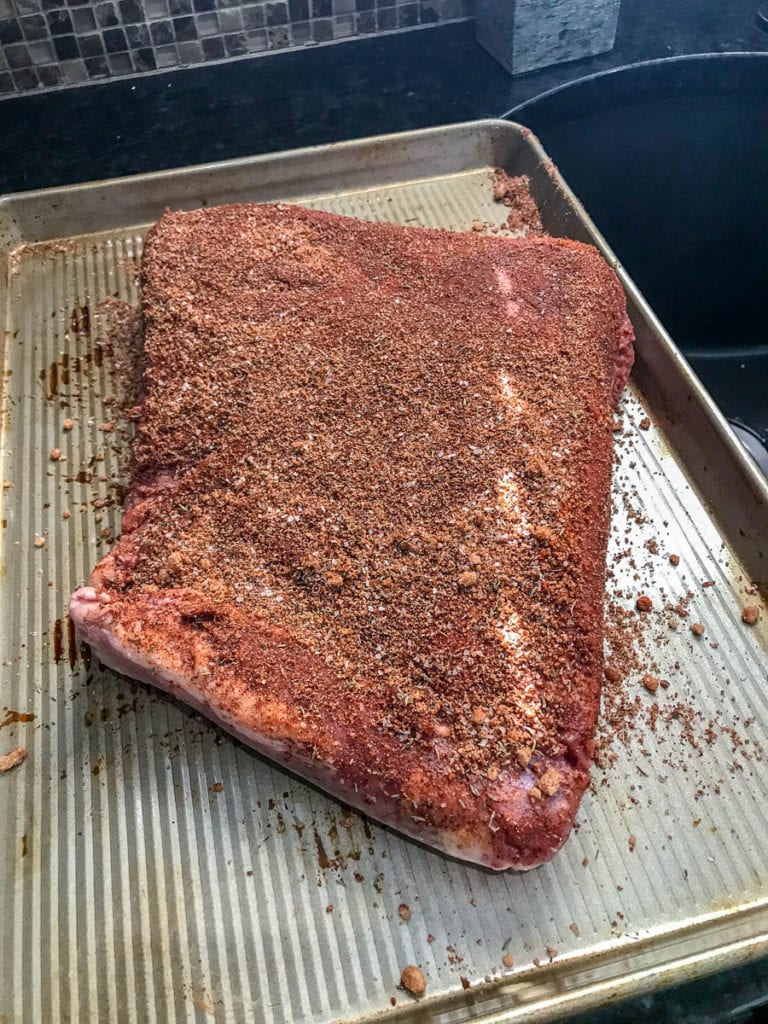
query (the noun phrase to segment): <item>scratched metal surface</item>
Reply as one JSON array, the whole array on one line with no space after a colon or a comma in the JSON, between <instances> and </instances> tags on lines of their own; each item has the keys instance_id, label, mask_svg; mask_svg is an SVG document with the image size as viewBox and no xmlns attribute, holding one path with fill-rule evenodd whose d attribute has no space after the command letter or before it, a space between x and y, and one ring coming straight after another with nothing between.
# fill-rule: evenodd
<instances>
[{"instance_id":1,"label":"scratched metal surface","mask_svg":"<svg viewBox=\"0 0 768 1024\"><path fill-rule=\"evenodd\" d=\"M646 702L682 699L717 721L718 739L692 747L675 724L644 736L646 754L617 745L618 758L583 801L577 831L554 862L528 874L493 874L454 862L364 820L255 755L173 700L90 664L66 627L66 600L104 551L103 529L118 531L123 441L99 427L112 416L103 399L116 388L95 308L107 295L137 302L135 271L145 229L164 207L280 197L366 218L468 229L474 219L501 224L507 211L491 201L489 167L529 172L549 230L584 238L592 230L528 134L509 124L484 123L1 200L3 366L2 529L0 556L0 754L23 743L29 758L0 781L0 1022L207 1021L276 1024L403 1018L436 1021L545 1019L751 958L765 950L768 927L768 776L758 748L767 731L766 617L752 630L739 621L750 579L765 579L766 493L629 282L639 342L636 378L623 400L624 429L614 483L612 558L631 545L639 570L619 559L612 587L635 593L640 583L660 606L692 590L691 617L707 627L702 641L655 610L648 628L660 674L672 684L654 698L629 679ZM422 965L429 995L418 1007L395 986L406 963ZM646 413L654 420L649 432L635 429ZM738 746L720 728L734 726ZM642 546L655 538L658 557Z\"/></svg>"}]
</instances>

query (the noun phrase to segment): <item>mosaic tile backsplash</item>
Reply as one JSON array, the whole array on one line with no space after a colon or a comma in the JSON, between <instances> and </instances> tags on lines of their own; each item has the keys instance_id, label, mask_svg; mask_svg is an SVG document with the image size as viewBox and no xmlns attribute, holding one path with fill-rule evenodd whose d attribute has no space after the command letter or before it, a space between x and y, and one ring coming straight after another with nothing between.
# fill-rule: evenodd
<instances>
[{"instance_id":1,"label":"mosaic tile backsplash","mask_svg":"<svg viewBox=\"0 0 768 1024\"><path fill-rule=\"evenodd\" d=\"M464 19L473 15L474 0L266 0L244 3L227 0L101 0L95 3L67 0L0 0L0 96L161 69L166 69L360 36Z\"/></svg>"}]
</instances>

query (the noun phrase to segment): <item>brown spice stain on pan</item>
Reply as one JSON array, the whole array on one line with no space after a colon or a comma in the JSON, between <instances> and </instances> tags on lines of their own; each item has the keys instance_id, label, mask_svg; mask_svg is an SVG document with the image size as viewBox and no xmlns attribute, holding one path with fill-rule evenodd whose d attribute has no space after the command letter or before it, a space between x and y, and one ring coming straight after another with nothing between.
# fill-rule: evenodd
<instances>
[{"instance_id":1,"label":"brown spice stain on pan","mask_svg":"<svg viewBox=\"0 0 768 1024\"><path fill-rule=\"evenodd\" d=\"M28 713L4 708L6 712L6 717L0 723L0 729L18 723L23 723L35 721L36 715L32 713Z\"/></svg>"},{"instance_id":2,"label":"brown spice stain on pan","mask_svg":"<svg viewBox=\"0 0 768 1024\"><path fill-rule=\"evenodd\" d=\"M70 668L74 670L78 660L78 643L74 624L68 614L63 619L55 619L52 635L53 659L57 665L66 658Z\"/></svg>"},{"instance_id":3,"label":"brown spice stain on pan","mask_svg":"<svg viewBox=\"0 0 768 1024\"><path fill-rule=\"evenodd\" d=\"M54 625L52 636L53 654L54 663L58 664L63 659L63 628L61 619L56 619Z\"/></svg>"},{"instance_id":4,"label":"brown spice stain on pan","mask_svg":"<svg viewBox=\"0 0 768 1024\"><path fill-rule=\"evenodd\" d=\"M191 989L191 997L193 1005L198 1009L210 1016L214 1016L216 1011L214 1004L210 997L207 993L204 986L197 987L193 982Z\"/></svg>"},{"instance_id":5,"label":"brown spice stain on pan","mask_svg":"<svg viewBox=\"0 0 768 1024\"><path fill-rule=\"evenodd\" d=\"M315 843L317 850L319 866L323 870L331 869L336 867L336 862L330 859L325 849L321 838L316 828L313 830Z\"/></svg>"},{"instance_id":6,"label":"brown spice stain on pan","mask_svg":"<svg viewBox=\"0 0 768 1024\"><path fill-rule=\"evenodd\" d=\"M46 398L50 401L59 396L61 386L68 386L70 382L70 358L67 352L61 354L61 359L52 361L47 368L40 369L38 376L41 382L47 385ZM79 364L79 358L75 360L75 364ZM79 365L75 365L75 370L79 369Z\"/></svg>"},{"instance_id":7,"label":"brown spice stain on pan","mask_svg":"<svg viewBox=\"0 0 768 1024\"><path fill-rule=\"evenodd\" d=\"M67 656L70 669L74 670L76 664L78 659L78 646L75 627L73 622L69 615L66 616L67 636Z\"/></svg>"},{"instance_id":8,"label":"brown spice stain on pan","mask_svg":"<svg viewBox=\"0 0 768 1024\"><path fill-rule=\"evenodd\" d=\"M73 308L70 317L70 327L72 332L76 335L81 335L88 334L90 330L90 312L88 304L81 305L83 306Z\"/></svg>"}]
</instances>

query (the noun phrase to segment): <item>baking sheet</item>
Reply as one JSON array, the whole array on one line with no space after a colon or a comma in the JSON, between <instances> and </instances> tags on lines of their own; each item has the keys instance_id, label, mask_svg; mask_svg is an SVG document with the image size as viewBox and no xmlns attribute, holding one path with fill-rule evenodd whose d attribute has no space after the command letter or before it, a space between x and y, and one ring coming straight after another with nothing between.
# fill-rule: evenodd
<instances>
[{"instance_id":1,"label":"baking sheet","mask_svg":"<svg viewBox=\"0 0 768 1024\"><path fill-rule=\"evenodd\" d=\"M651 697L634 677L626 683L647 701L676 699L716 720L717 739L691 747L676 725L636 732L583 800L578 830L552 863L527 874L494 874L455 862L362 819L246 749L174 700L91 665L66 625L66 600L104 551L103 529L118 531L123 439L99 429L112 415L104 400L117 387L97 307L108 295L137 302L135 274L144 232L164 208L282 198L371 219L468 229L475 219L501 225L508 211L491 200L490 168L528 173L548 231L603 243L528 131L506 122L478 123L0 199L0 327L3 331L2 518L0 546L0 753L22 743L29 759L0 782L0 1021L210 1021L267 1024L395 1019L450 1021L544 1020L753 958L768 950L768 776L759 745L768 732L767 617L751 629L739 619L742 607L763 601L746 591L752 581L768 580L768 491L628 280L639 357L622 409L611 546L612 589L629 609L640 586L655 600L645 639L670 689ZM396 984L407 963L422 966L429 992L418 1006ZM670 629L661 605L690 591L689 618ZM627 529L636 564L615 558L628 546ZM707 629L699 640L687 628L696 619Z\"/></svg>"}]
</instances>

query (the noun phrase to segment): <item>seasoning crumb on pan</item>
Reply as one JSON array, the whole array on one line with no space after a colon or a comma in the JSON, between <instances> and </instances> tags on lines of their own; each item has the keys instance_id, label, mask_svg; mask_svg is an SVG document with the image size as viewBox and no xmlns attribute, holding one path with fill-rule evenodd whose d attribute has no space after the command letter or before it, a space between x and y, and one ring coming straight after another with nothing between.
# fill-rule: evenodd
<instances>
[{"instance_id":1,"label":"seasoning crumb on pan","mask_svg":"<svg viewBox=\"0 0 768 1024\"><path fill-rule=\"evenodd\" d=\"M745 606L742 612L742 618L743 622L749 625L755 625L758 621L760 617L760 611L759 606L755 605Z\"/></svg>"},{"instance_id":2,"label":"seasoning crumb on pan","mask_svg":"<svg viewBox=\"0 0 768 1024\"><path fill-rule=\"evenodd\" d=\"M398 906L398 913L401 919L407 922L411 920L412 915L410 907L407 904L403 903Z\"/></svg>"},{"instance_id":3,"label":"seasoning crumb on pan","mask_svg":"<svg viewBox=\"0 0 768 1024\"><path fill-rule=\"evenodd\" d=\"M628 843L629 851L632 852L635 850L637 841L635 836L631 833L628 838Z\"/></svg>"},{"instance_id":4,"label":"seasoning crumb on pan","mask_svg":"<svg viewBox=\"0 0 768 1024\"><path fill-rule=\"evenodd\" d=\"M22 763L28 755L25 747L16 747L7 754L0 756L0 772L6 772L16 767Z\"/></svg>"},{"instance_id":5,"label":"seasoning crumb on pan","mask_svg":"<svg viewBox=\"0 0 768 1024\"><path fill-rule=\"evenodd\" d=\"M538 206L530 191L530 178L526 175L511 177L502 169L495 169L492 175L494 200L510 208L505 226L510 230L526 235L544 233Z\"/></svg>"},{"instance_id":6,"label":"seasoning crumb on pan","mask_svg":"<svg viewBox=\"0 0 768 1024\"><path fill-rule=\"evenodd\" d=\"M659 677L647 674L643 677L642 684L649 692L654 693L658 690L660 683Z\"/></svg>"},{"instance_id":7,"label":"seasoning crumb on pan","mask_svg":"<svg viewBox=\"0 0 768 1024\"><path fill-rule=\"evenodd\" d=\"M402 970L400 981L402 987L416 997L422 996L426 991L427 985L425 977L422 971L417 966L409 965Z\"/></svg>"},{"instance_id":8,"label":"seasoning crumb on pan","mask_svg":"<svg viewBox=\"0 0 768 1024\"><path fill-rule=\"evenodd\" d=\"M328 904L325 909L325 912L328 914L332 913L334 909L334 905L332 904Z\"/></svg>"},{"instance_id":9,"label":"seasoning crumb on pan","mask_svg":"<svg viewBox=\"0 0 768 1024\"><path fill-rule=\"evenodd\" d=\"M509 969L514 966L514 959L511 953L504 953L502 959L502 963L505 968Z\"/></svg>"},{"instance_id":10,"label":"seasoning crumb on pan","mask_svg":"<svg viewBox=\"0 0 768 1024\"><path fill-rule=\"evenodd\" d=\"M580 930L578 925L574 922L569 925L570 930L576 937L580 937Z\"/></svg>"},{"instance_id":11,"label":"seasoning crumb on pan","mask_svg":"<svg viewBox=\"0 0 768 1024\"><path fill-rule=\"evenodd\" d=\"M463 989L469 989L471 984L468 978L462 976L460 979Z\"/></svg>"},{"instance_id":12,"label":"seasoning crumb on pan","mask_svg":"<svg viewBox=\"0 0 768 1024\"><path fill-rule=\"evenodd\" d=\"M51 461L59 461L62 454L60 448L54 448L50 450L50 457Z\"/></svg>"},{"instance_id":13,"label":"seasoning crumb on pan","mask_svg":"<svg viewBox=\"0 0 768 1024\"><path fill-rule=\"evenodd\" d=\"M678 566L680 562L680 557L676 554L669 554L669 562L674 566Z\"/></svg>"},{"instance_id":14,"label":"seasoning crumb on pan","mask_svg":"<svg viewBox=\"0 0 768 1024\"><path fill-rule=\"evenodd\" d=\"M642 612L647 612L651 610L653 606L651 598L646 595L640 595L636 601L636 609Z\"/></svg>"},{"instance_id":15,"label":"seasoning crumb on pan","mask_svg":"<svg viewBox=\"0 0 768 1024\"><path fill-rule=\"evenodd\" d=\"M46 542L46 538L42 536L36 536L34 540L34 546L37 548L41 548L45 546Z\"/></svg>"},{"instance_id":16,"label":"seasoning crumb on pan","mask_svg":"<svg viewBox=\"0 0 768 1024\"><path fill-rule=\"evenodd\" d=\"M65 432L68 432L72 430L74 426L74 420L70 418L65 418L62 424L62 427Z\"/></svg>"},{"instance_id":17,"label":"seasoning crumb on pan","mask_svg":"<svg viewBox=\"0 0 768 1024\"><path fill-rule=\"evenodd\" d=\"M704 634L705 630L703 624L698 622L691 623L690 630L695 636L700 637Z\"/></svg>"},{"instance_id":18,"label":"seasoning crumb on pan","mask_svg":"<svg viewBox=\"0 0 768 1024\"><path fill-rule=\"evenodd\" d=\"M649 430L651 425L651 421L649 417L644 417L639 424L640 429L645 430L645 431Z\"/></svg>"}]
</instances>

